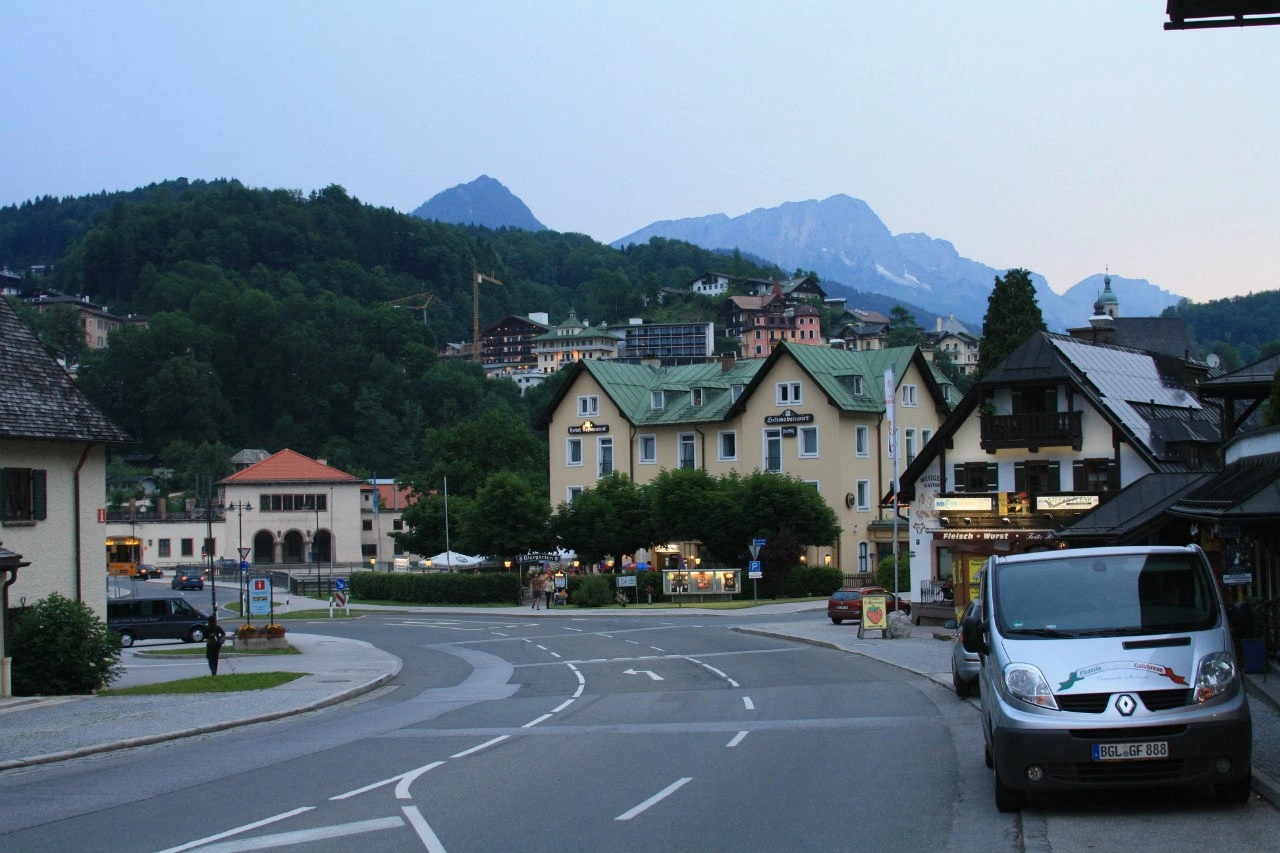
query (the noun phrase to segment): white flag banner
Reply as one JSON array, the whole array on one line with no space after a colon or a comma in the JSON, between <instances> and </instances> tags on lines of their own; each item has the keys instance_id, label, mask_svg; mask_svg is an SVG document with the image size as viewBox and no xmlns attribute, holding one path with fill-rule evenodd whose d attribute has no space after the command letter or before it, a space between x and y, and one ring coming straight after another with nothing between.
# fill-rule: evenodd
<instances>
[{"instance_id":1,"label":"white flag banner","mask_svg":"<svg viewBox=\"0 0 1280 853\"><path fill-rule=\"evenodd\" d=\"M888 431L888 452L891 459L897 459L897 441L894 406L896 391L896 383L893 368L889 367L884 373L884 394L886 423Z\"/></svg>"}]
</instances>

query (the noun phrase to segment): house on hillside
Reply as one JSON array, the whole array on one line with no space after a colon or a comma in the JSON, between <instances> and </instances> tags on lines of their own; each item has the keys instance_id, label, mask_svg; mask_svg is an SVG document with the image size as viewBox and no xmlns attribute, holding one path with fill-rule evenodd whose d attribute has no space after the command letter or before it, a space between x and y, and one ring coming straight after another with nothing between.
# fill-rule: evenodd
<instances>
[{"instance_id":1,"label":"house on hillside","mask_svg":"<svg viewBox=\"0 0 1280 853\"><path fill-rule=\"evenodd\" d=\"M889 441L884 388L886 371L893 371L898 432L912 452L924 446L949 410L948 394L952 390L914 346L860 353L782 342L764 359L736 359L729 355L714 363L666 368L606 361L577 362L549 406L542 423L549 431L549 467L552 505L573 500L617 469L637 483L648 483L664 469L697 468L717 477L756 470L791 475L812 483L837 514L842 530L839 540L808 549L809 563L841 566L847 573L872 571L878 558L893 551L893 517L876 500L890 485L893 468L887 457ZM655 567L701 557L697 543L675 543L652 557ZM905 548L907 528L904 522L898 533Z\"/></svg>"},{"instance_id":2,"label":"house on hillside","mask_svg":"<svg viewBox=\"0 0 1280 853\"><path fill-rule=\"evenodd\" d=\"M22 302L40 314L61 306L73 310L83 331L85 346L90 349L102 349L107 347L109 335L127 324L146 328L148 318L142 315L119 316L112 313L105 307L90 303L87 297L70 296L47 290L40 290L27 295Z\"/></svg>"},{"instance_id":3,"label":"house on hillside","mask_svg":"<svg viewBox=\"0 0 1280 853\"><path fill-rule=\"evenodd\" d=\"M872 350L886 348L890 322L887 316L873 310L853 308L848 309L838 322L838 328L832 333L831 340L833 347L849 350Z\"/></svg>"},{"instance_id":4,"label":"house on hillside","mask_svg":"<svg viewBox=\"0 0 1280 853\"><path fill-rule=\"evenodd\" d=\"M509 315L481 331L481 357L487 376L517 373L534 370L538 365L538 358L534 351L534 340L550 331L549 316L542 312L536 312L527 316Z\"/></svg>"},{"instance_id":5,"label":"house on hillside","mask_svg":"<svg viewBox=\"0 0 1280 853\"><path fill-rule=\"evenodd\" d=\"M961 323L955 319L954 314L950 314L946 317L936 316L934 331L925 333L935 352L944 352L962 375L970 376L976 373L979 364L980 350L980 338L972 333Z\"/></svg>"},{"instance_id":6,"label":"house on hillside","mask_svg":"<svg viewBox=\"0 0 1280 853\"><path fill-rule=\"evenodd\" d=\"M549 332L536 336L533 340L533 350L538 360L538 369L547 374L554 373L564 367L580 361L585 361L617 358L624 337L602 326L594 327L578 319L575 311L571 310L568 318Z\"/></svg>"},{"instance_id":7,"label":"house on hillside","mask_svg":"<svg viewBox=\"0 0 1280 853\"><path fill-rule=\"evenodd\" d=\"M93 406L7 300L0 298L0 546L0 660L0 696L10 695L8 650L5 645L9 607L15 601L35 602L55 592L88 605L106 619L106 566L103 531L97 516L104 504L107 448L132 442L131 437Z\"/></svg>"}]
</instances>

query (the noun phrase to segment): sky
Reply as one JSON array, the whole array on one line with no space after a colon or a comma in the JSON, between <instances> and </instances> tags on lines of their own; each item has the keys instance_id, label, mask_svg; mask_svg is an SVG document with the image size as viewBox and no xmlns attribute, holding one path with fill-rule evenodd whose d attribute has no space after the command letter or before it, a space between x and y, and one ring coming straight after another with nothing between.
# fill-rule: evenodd
<instances>
[{"instance_id":1,"label":"sky","mask_svg":"<svg viewBox=\"0 0 1280 853\"><path fill-rule=\"evenodd\" d=\"M1043 275L1058 293L1096 272L1141 279L1197 302L1280 287L1280 26L1164 32L1165 0L983 0L787 0L596 0L589 2L238 0L41 1L0 3L0 115L0 204L129 189L164 180L234 178L249 186L313 191L337 183L365 203L410 212L438 192L487 174L511 189L547 227L611 242L658 220L728 214L843 194L866 201L894 234L919 232L950 241L961 255L997 268L1024 267Z\"/></svg>"}]
</instances>

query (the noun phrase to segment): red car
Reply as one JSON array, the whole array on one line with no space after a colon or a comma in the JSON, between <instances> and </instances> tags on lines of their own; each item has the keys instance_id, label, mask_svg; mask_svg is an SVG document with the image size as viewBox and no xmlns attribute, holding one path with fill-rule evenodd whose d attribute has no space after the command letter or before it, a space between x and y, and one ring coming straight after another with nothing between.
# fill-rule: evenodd
<instances>
[{"instance_id":1,"label":"red car","mask_svg":"<svg viewBox=\"0 0 1280 853\"><path fill-rule=\"evenodd\" d=\"M843 587L832 594L827 606L827 614L833 623L839 625L845 620L860 621L862 617L862 598L867 595L884 595L887 610L891 612L899 610L909 615L911 607L909 602L880 587Z\"/></svg>"}]
</instances>

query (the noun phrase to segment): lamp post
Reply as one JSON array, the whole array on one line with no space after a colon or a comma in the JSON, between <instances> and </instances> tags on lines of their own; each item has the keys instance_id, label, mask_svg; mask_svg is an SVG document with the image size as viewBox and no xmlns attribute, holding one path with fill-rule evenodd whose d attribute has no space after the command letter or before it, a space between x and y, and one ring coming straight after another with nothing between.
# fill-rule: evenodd
<instances>
[{"instance_id":1,"label":"lamp post","mask_svg":"<svg viewBox=\"0 0 1280 853\"><path fill-rule=\"evenodd\" d=\"M214 570L214 542L212 534L212 517L214 508L212 502L212 476L205 488L205 509L207 533L204 548L208 561L208 566L211 589L211 607L206 636L206 659L212 675L217 676L220 649L222 642L219 633L217 618L216 576Z\"/></svg>"},{"instance_id":2,"label":"lamp post","mask_svg":"<svg viewBox=\"0 0 1280 853\"><path fill-rule=\"evenodd\" d=\"M246 501L234 501L224 506L227 511L235 510L238 517L238 543L237 556L242 563L245 559L243 545L243 513L253 511L250 503ZM237 569L239 573L240 601L243 619L246 625L249 620L247 586L247 572L237 563Z\"/></svg>"}]
</instances>

